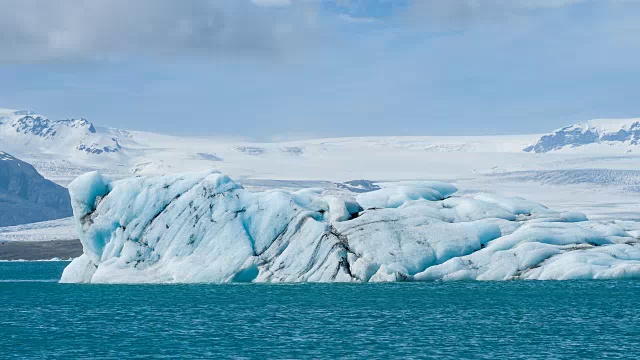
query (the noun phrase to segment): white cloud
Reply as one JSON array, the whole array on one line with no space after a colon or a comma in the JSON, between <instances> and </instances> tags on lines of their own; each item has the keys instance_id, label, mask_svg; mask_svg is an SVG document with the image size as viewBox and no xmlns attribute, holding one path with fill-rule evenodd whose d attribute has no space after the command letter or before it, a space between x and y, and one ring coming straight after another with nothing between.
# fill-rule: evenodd
<instances>
[{"instance_id":1,"label":"white cloud","mask_svg":"<svg viewBox=\"0 0 640 360\"><path fill-rule=\"evenodd\" d=\"M593 3L598 0L409 0L408 6L388 6L397 0L334 0L337 7L325 6L330 0L136 0L0 0L0 63L9 63L80 60L135 56L198 56L213 57L237 55L253 58L268 56L297 56L303 48L318 46L318 39L342 40L343 36L334 36L340 29L340 22L377 24L390 23L406 26L401 19L407 20L431 30L463 29L476 24L509 21L517 23L521 16L535 10L555 11L560 7L567 7L586 2ZM639 0L600 0L608 4L638 4ZM377 17L380 7L393 14L385 14L384 21ZM323 9L332 8L333 13L327 14ZM386 36L379 31L377 36Z\"/></svg>"},{"instance_id":2,"label":"white cloud","mask_svg":"<svg viewBox=\"0 0 640 360\"><path fill-rule=\"evenodd\" d=\"M60 0L52 1L30 0L0 0L0 58L0 62L47 61L136 55L179 56L257 54L276 54L307 43L310 26L305 20L303 6L287 6L284 11L256 5L248 0ZM285 4L284 0L259 0L261 4ZM281 31L284 26L294 30L285 32Z\"/></svg>"}]
</instances>

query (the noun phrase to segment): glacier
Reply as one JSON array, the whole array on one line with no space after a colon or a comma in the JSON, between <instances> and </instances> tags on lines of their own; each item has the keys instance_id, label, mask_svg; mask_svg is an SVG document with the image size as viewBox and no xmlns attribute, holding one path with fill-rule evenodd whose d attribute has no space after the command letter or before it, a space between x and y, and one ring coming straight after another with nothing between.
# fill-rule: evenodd
<instances>
[{"instance_id":1,"label":"glacier","mask_svg":"<svg viewBox=\"0 0 640 360\"><path fill-rule=\"evenodd\" d=\"M113 181L98 172L83 174L69 185L75 224L85 252L67 266L60 281L64 283L113 283L362 282L458 280L576 279L640 278L640 224L632 221L590 221L583 213L554 211L540 204L520 198L484 193L460 194L454 185L433 181L412 181L387 184L382 188L352 196L328 193L321 189L249 191L217 171L131 178Z\"/></svg>"}]
</instances>

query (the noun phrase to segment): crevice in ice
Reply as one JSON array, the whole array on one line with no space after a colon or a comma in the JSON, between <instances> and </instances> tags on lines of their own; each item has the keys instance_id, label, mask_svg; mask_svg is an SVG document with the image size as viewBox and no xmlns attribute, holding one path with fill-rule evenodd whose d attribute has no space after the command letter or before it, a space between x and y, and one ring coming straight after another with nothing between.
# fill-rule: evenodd
<instances>
[{"instance_id":1,"label":"crevice in ice","mask_svg":"<svg viewBox=\"0 0 640 360\"><path fill-rule=\"evenodd\" d=\"M351 249L349 245L347 236L339 233L331 224L329 230L329 234L333 236L337 239L337 247L342 249L344 253L341 256L338 267L335 273L332 278L333 280L337 275L341 267L348 276L355 280L361 281L363 280L354 275L351 269L351 265L348 259L348 254L352 254L357 261L361 256Z\"/></svg>"},{"instance_id":2,"label":"crevice in ice","mask_svg":"<svg viewBox=\"0 0 640 360\"><path fill-rule=\"evenodd\" d=\"M352 273L349 262L346 256L342 256L339 262L339 265L332 277L332 280L336 278L340 268L343 269L348 276L355 280L362 281L359 279Z\"/></svg>"},{"instance_id":3,"label":"crevice in ice","mask_svg":"<svg viewBox=\"0 0 640 360\"><path fill-rule=\"evenodd\" d=\"M313 252L308 262L305 267L304 267L299 271L299 275L304 277L304 275L308 274L313 268L317 266L318 262L318 255L320 251L320 247L322 246L322 240L326 238L326 234L323 234L319 241L316 242ZM332 251L328 251L326 256L323 262L327 260L325 259L330 255Z\"/></svg>"}]
</instances>

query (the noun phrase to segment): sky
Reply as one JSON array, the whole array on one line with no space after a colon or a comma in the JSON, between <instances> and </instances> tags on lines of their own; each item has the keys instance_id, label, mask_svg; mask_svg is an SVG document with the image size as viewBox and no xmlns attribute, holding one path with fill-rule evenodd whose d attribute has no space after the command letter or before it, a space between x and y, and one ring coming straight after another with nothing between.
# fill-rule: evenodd
<instances>
[{"instance_id":1,"label":"sky","mask_svg":"<svg viewBox=\"0 0 640 360\"><path fill-rule=\"evenodd\" d=\"M572 123L595 118L640 117L640 0L212 0L0 0L0 108L31 109L52 119L83 117L98 125L181 135L237 136L263 140L285 140L316 137L393 135L477 135L543 133Z\"/></svg>"}]
</instances>

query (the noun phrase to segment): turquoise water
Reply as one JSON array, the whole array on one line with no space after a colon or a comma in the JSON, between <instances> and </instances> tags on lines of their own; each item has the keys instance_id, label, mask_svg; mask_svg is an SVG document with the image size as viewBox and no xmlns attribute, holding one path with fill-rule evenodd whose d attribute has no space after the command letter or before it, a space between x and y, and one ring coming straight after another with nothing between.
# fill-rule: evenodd
<instances>
[{"instance_id":1,"label":"turquoise water","mask_svg":"<svg viewBox=\"0 0 640 360\"><path fill-rule=\"evenodd\" d=\"M640 358L640 281L545 282L478 282L360 285L321 284L311 285L64 285L46 281L56 281L66 263L52 262L0 263L0 358L170 358L441 358L532 359L555 358Z\"/></svg>"}]
</instances>

